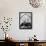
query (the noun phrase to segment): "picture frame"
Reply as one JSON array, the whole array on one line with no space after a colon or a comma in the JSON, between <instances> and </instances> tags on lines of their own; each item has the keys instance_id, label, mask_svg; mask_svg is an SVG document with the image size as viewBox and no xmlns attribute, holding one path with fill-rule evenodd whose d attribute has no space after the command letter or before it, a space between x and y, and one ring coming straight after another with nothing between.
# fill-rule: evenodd
<instances>
[{"instance_id":1,"label":"picture frame","mask_svg":"<svg viewBox=\"0 0 46 46\"><path fill-rule=\"evenodd\" d=\"M19 12L19 29L32 29L32 12Z\"/></svg>"}]
</instances>

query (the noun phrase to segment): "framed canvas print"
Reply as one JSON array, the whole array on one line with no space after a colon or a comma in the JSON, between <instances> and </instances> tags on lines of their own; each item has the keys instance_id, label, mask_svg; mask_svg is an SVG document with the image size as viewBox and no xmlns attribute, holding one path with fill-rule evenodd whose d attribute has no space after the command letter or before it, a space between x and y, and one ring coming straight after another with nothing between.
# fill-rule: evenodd
<instances>
[{"instance_id":1,"label":"framed canvas print","mask_svg":"<svg viewBox=\"0 0 46 46\"><path fill-rule=\"evenodd\" d=\"M19 28L22 29L32 29L32 12L19 12Z\"/></svg>"}]
</instances>

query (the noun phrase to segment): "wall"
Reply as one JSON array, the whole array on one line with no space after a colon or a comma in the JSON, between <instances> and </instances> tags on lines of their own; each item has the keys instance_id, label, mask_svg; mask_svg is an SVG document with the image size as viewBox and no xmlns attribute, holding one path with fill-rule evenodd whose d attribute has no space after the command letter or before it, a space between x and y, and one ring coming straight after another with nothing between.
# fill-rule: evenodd
<instances>
[{"instance_id":1,"label":"wall","mask_svg":"<svg viewBox=\"0 0 46 46\"><path fill-rule=\"evenodd\" d=\"M46 12L45 14L46 10L46 9L44 5L43 6L43 7L38 8L34 8L31 6L30 5L28 0L0 0L0 18L4 17L4 16L8 17L12 17L13 18L12 22L13 20L12 25L10 31L7 32L9 33L18 40L26 40L30 38L28 37L32 37L35 33L37 35L37 39L42 40L46 39L45 36L46 32L45 34L46 27L45 29L46 25L45 27L46 22L45 24L46 19L45 21ZM33 20L32 26L33 24L33 28L30 30L23 30L19 29L19 12L32 12L33 13L32 18L33 19L32 22ZM0 35L3 35L1 33L5 34L1 31L0 30ZM4 37L0 36L0 40L1 39Z\"/></svg>"}]
</instances>

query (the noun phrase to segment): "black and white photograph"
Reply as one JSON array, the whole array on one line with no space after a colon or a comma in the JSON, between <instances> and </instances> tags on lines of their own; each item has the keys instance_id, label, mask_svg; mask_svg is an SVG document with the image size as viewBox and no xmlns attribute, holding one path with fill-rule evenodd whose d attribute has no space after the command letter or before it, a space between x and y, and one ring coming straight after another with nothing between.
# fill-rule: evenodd
<instances>
[{"instance_id":1,"label":"black and white photograph","mask_svg":"<svg viewBox=\"0 0 46 46\"><path fill-rule=\"evenodd\" d=\"M32 12L19 12L19 28L22 29L32 29Z\"/></svg>"}]
</instances>

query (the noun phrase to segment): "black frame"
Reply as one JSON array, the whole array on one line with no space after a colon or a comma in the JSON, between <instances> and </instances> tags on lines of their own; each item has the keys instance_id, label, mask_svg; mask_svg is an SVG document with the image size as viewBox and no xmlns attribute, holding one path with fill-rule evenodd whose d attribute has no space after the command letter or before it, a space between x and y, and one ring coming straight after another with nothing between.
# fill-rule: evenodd
<instances>
[{"instance_id":1,"label":"black frame","mask_svg":"<svg viewBox=\"0 0 46 46\"><path fill-rule=\"evenodd\" d=\"M32 12L19 12L19 29L32 29ZM20 18L21 18L21 14L26 14L27 15L27 14L30 14L30 19L31 19L31 22L30 23L28 23L28 27L24 27L22 28L21 24L20 23L21 23ZM29 26L31 27L29 28ZM24 15L23 15L24 16ZM29 24L30 24L30 25Z\"/></svg>"}]
</instances>

